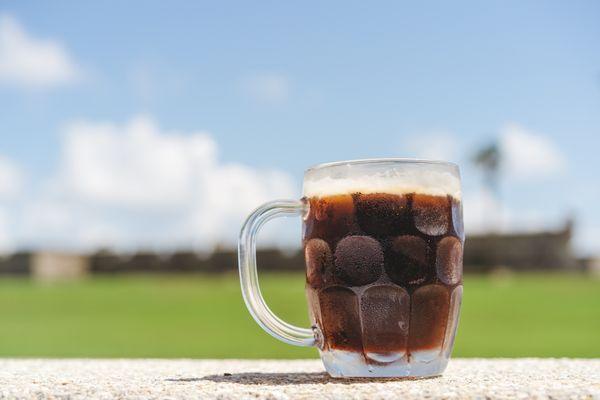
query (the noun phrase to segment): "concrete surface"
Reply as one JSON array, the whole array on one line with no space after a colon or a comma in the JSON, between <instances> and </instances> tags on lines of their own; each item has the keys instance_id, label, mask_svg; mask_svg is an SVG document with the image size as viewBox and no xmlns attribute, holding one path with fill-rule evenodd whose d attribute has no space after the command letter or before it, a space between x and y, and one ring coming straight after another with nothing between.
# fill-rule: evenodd
<instances>
[{"instance_id":1,"label":"concrete surface","mask_svg":"<svg viewBox=\"0 0 600 400\"><path fill-rule=\"evenodd\" d=\"M343 380L328 378L318 360L277 361L218 360L0 360L0 398L42 399L46 398L59 399L165 398L240 399L325 399L456 398L517 399L529 398L576 399L600 399L600 360L546 359L453 359L443 377L419 380Z\"/></svg>"}]
</instances>

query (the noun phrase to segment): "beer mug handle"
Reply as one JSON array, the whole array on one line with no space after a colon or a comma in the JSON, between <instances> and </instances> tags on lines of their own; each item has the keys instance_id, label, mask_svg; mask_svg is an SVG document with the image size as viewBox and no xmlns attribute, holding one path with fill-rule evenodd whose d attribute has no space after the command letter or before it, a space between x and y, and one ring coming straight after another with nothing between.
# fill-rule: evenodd
<instances>
[{"instance_id":1,"label":"beer mug handle","mask_svg":"<svg viewBox=\"0 0 600 400\"><path fill-rule=\"evenodd\" d=\"M266 203L251 213L245 222L241 230L238 245L238 257L241 289L245 303L250 313L257 323L270 335L286 343L299 346L315 346L315 337L312 330L294 326L282 320L272 312L263 299L259 286L256 261L256 236L264 224L275 217L286 216L304 216L308 209L306 203L299 201L280 200Z\"/></svg>"}]
</instances>

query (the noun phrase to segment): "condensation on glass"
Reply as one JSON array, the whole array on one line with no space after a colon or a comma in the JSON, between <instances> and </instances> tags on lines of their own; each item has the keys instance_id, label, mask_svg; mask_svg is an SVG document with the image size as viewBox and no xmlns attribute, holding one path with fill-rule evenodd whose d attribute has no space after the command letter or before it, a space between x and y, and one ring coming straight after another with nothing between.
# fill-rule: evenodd
<instances>
[{"instance_id":1,"label":"condensation on glass","mask_svg":"<svg viewBox=\"0 0 600 400\"><path fill-rule=\"evenodd\" d=\"M268 203L252 213L242 229L239 247L240 274L243 294L250 313L268 333L287 343L304 346L317 346L326 369L334 377L378 377L401 376L421 377L441 374L447 365L456 332L462 295L462 260L464 239L460 179L457 165L449 163L400 159L373 159L325 164L311 168L305 172L303 198L299 201L281 201ZM308 329L298 328L283 321L271 312L260 294L256 272L255 234L268 219L281 215L300 215L303 219L303 246L306 263L306 291L312 328Z\"/></svg>"}]
</instances>

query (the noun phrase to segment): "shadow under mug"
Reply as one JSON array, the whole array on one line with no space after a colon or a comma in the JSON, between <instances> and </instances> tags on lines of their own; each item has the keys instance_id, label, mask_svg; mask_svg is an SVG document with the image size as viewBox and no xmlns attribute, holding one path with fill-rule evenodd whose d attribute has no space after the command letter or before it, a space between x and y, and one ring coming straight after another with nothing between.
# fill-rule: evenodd
<instances>
[{"instance_id":1,"label":"shadow under mug","mask_svg":"<svg viewBox=\"0 0 600 400\"><path fill-rule=\"evenodd\" d=\"M305 171L302 200L269 201L249 215L241 230L238 250L240 279L243 296L249 311L259 325L273 337L292 345L317 347L326 370L332 377L422 377L439 375L444 371L450 356L457 327L462 296L462 266L464 235L462 212L460 175L457 165L445 162L404 159L371 159L320 164ZM260 292L256 266L256 234L265 223L276 216L300 216L303 220L303 243L306 265L306 287L311 329L296 327L280 319L268 308Z\"/></svg>"}]
</instances>

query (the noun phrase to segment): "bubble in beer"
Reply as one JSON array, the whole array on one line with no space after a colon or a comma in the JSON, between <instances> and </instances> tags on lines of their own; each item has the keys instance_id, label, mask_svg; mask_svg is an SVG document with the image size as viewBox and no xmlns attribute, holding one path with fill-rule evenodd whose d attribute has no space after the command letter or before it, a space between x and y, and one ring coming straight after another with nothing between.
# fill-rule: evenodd
<instances>
[{"instance_id":1,"label":"bubble in beer","mask_svg":"<svg viewBox=\"0 0 600 400\"><path fill-rule=\"evenodd\" d=\"M323 239L311 239L306 243L305 250L305 258L307 269L307 282L312 286L316 288L321 287L322 285L330 283L333 277L333 257L329 246Z\"/></svg>"},{"instance_id":2,"label":"bubble in beer","mask_svg":"<svg viewBox=\"0 0 600 400\"><path fill-rule=\"evenodd\" d=\"M453 285L459 282L462 277L462 271L463 251L461 242L455 237L445 237L438 243L436 255L436 266L438 278L443 282L449 285Z\"/></svg>"},{"instance_id":3,"label":"bubble in beer","mask_svg":"<svg viewBox=\"0 0 600 400\"><path fill-rule=\"evenodd\" d=\"M370 283L375 281L380 277L384 263L384 256L382 248L378 241L368 236L348 236L341 240L337 245L334 256L335 262L335 274L340 280L349 284L358 286Z\"/></svg>"},{"instance_id":4,"label":"bubble in beer","mask_svg":"<svg viewBox=\"0 0 600 400\"><path fill-rule=\"evenodd\" d=\"M405 226L408 216L407 197L398 195L382 193L370 194L364 194L358 193L354 195L354 201L358 223L364 232L376 236L385 236L394 235L400 233Z\"/></svg>"},{"instance_id":5,"label":"bubble in beer","mask_svg":"<svg viewBox=\"0 0 600 400\"><path fill-rule=\"evenodd\" d=\"M415 194L412 202L414 221L416 228L421 232L427 235L434 236L443 235L448 231L449 225L449 201L447 197L435 196L420 194Z\"/></svg>"},{"instance_id":6,"label":"bubble in beer","mask_svg":"<svg viewBox=\"0 0 600 400\"><path fill-rule=\"evenodd\" d=\"M427 259L429 247L425 241L420 237L408 235L402 235L393 239L391 243L390 250L387 255L386 272L392 281L402 286L416 285L424 283L432 277L432 269L428 267Z\"/></svg>"}]
</instances>

